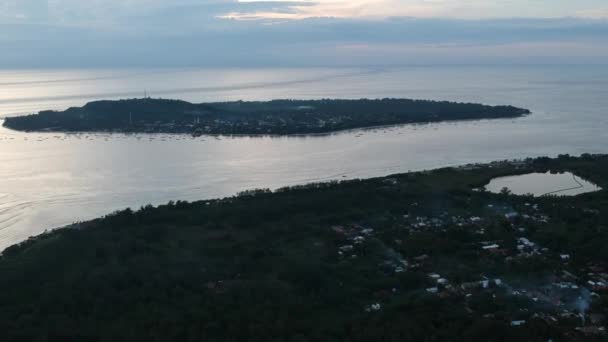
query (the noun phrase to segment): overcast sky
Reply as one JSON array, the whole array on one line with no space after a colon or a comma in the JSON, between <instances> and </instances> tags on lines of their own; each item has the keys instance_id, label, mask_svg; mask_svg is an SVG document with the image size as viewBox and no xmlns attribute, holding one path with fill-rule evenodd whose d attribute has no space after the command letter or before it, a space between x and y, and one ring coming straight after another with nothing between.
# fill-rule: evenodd
<instances>
[{"instance_id":1,"label":"overcast sky","mask_svg":"<svg viewBox=\"0 0 608 342\"><path fill-rule=\"evenodd\" d=\"M164 0L0 0L0 68L21 67L67 67L192 66L249 66L358 65L516 63L600 63L608 59L608 0L334 0L300 1Z\"/></svg>"}]
</instances>

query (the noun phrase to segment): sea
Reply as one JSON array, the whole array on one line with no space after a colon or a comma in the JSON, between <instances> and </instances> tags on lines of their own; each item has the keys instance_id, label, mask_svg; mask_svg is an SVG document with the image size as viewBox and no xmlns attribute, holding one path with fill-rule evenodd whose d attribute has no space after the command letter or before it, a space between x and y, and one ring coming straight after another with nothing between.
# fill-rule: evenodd
<instances>
[{"instance_id":1,"label":"sea","mask_svg":"<svg viewBox=\"0 0 608 342\"><path fill-rule=\"evenodd\" d=\"M512 105L530 109L532 114L523 118L407 125L340 132L313 136L200 136L157 134L97 134L23 133L0 128L0 250L48 230L105 215L128 207L135 209L147 204L158 205L173 200L198 200L230 196L247 189L262 188L276 189L285 186L325 181L375 177L404 172L498 160L563 154L608 153L608 65L518 65L504 66L484 65L480 66L421 66L352 68L108 69L0 70L0 118L52 109L59 110L96 100L144 97L181 99L193 102L245 100L345 98L377 98L394 97Z\"/></svg>"}]
</instances>

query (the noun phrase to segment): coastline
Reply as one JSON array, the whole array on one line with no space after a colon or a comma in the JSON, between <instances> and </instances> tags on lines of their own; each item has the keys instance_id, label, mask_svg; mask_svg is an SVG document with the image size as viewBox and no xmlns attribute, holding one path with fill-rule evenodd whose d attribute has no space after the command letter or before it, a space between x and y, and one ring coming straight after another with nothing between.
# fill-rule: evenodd
<instances>
[{"instance_id":1,"label":"coastline","mask_svg":"<svg viewBox=\"0 0 608 342\"><path fill-rule=\"evenodd\" d=\"M403 98L298 100L282 99L267 101L245 101L194 103L179 100L143 98L139 99L105 100L90 102L81 107L72 107L62 111L41 111L35 114L5 118L2 125L13 130L28 132L71 132L170 133L200 135L272 136L332 134L336 132L406 124L422 124L447 121L519 118L531 114L530 110L509 105L493 106L475 103L407 99Z\"/></svg>"},{"instance_id":2,"label":"coastline","mask_svg":"<svg viewBox=\"0 0 608 342\"><path fill-rule=\"evenodd\" d=\"M533 157L491 161L492 162L473 163L454 165L447 164L429 168L415 169L404 172L389 174L382 176L363 178L350 178L346 179L336 178L329 178L317 181L311 181L268 189L251 188L247 189L242 189L230 195L219 197L203 198L184 202L192 204L211 202L223 202L240 196L241 194L263 190L267 190L271 193L279 193L285 189L292 188L308 188L310 187L353 182L376 182L389 179L396 177L414 177L436 173L443 171L474 172L481 170L488 170L500 168L507 169L508 171L485 178L475 184L471 184L470 190L473 191L478 188L482 188L495 178L515 176L531 172L538 171L538 169L530 168L530 163L538 159L547 158L553 160L557 159L557 155L550 157ZM101 220L116 213L132 209L123 207L115 210L104 215L81 220L56 227L45 228L44 232L30 237L26 239L4 248L5 249L60 230L73 228L78 229L86 225L91 222ZM156 208L165 206L167 202L162 203L140 203L139 208ZM608 158L608 155L599 154L592 157ZM169 203L182 200L176 198L168 201ZM525 198L525 195L513 195L513 196ZM572 158L582 158L582 156L573 156ZM484 189L483 192L492 193ZM0 249L0 256L2 253L2 249Z\"/></svg>"},{"instance_id":3,"label":"coastline","mask_svg":"<svg viewBox=\"0 0 608 342\"><path fill-rule=\"evenodd\" d=\"M438 329L448 337L455 323L459 330L491 323L510 336L533 336L543 317L549 317L551 337L577 335L581 321L604 311L604 304L596 296L587 300L593 304L581 312L576 299L592 291L604 294L605 245L608 235L596 227L605 221L606 191L566 198L517 196L506 193L496 194L475 190L491 178L516 172L569 170L605 186L608 182L608 155L583 155L579 157L561 156L555 159L541 158L470 165L367 179L292 186L273 191L261 189L215 200L169 202L163 205L121 210L102 217L54 230L7 248L0 257L0 275L4 281L1 295L0 324L16 337L55 333L56 325L42 324L60 313L70 336L99 336L100 325L109 340L136 335L143 339L167 332L166 327L155 324L175 315L176 306L185 313L178 326L170 325L170 336L178 336L184 327L200 327L201 320L220 326L261 327L288 340L297 335L291 329L274 331L278 317L267 312L290 312L281 321L281 326L296 326L327 339L353 340L356 336L349 327L362 325L373 341L388 338L386 330L376 328L376 319L389 320L391 327L403 327L409 335L421 322L450 321L450 325ZM240 340L240 331L208 328L200 333L221 340ZM416 340L429 337L427 329L416 330ZM40 310L27 309L34 305L42 306ZM554 295L565 300L555 302ZM131 330L123 329L127 321Z\"/></svg>"},{"instance_id":4,"label":"coastline","mask_svg":"<svg viewBox=\"0 0 608 342\"><path fill-rule=\"evenodd\" d=\"M278 134L258 133L227 134L217 133L205 133L195 137L245 137L260 138L269 137L273 138L294 137L319 137L350 133L363 132L372 130L421 125L419 126L445 123L474 122L499 121L520 119L534 115L534 111L528 111L528 113L521 114L516 116L495 118L448 119L405 123L366 126L341 129L325 132L297 133ZM140 131L95 130L74 131L66 130L18 130L4 125L5 120L3 117L0 121L0 126L11 131L23 133L37 133L60 134L97 134L120 135L164 135L187 136L193 136L192 133L163 131L150 132Z\"/></svg>"}]
</instances>

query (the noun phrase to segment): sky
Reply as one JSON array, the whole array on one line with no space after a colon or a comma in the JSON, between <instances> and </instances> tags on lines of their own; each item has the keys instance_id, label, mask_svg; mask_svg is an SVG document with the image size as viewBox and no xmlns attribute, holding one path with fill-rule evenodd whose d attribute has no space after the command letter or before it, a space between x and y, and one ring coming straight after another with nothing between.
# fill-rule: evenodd
<instances>
[{"instance_id":1,"label":"sky","mask_svg":"<svg viewBox=\"0 0 608 342\"><path fill-rule=\"evenodd\" d=\"M212 0L0 0L0 68L78 67L191 66L342 66L373 65L519 63L603 63L608 57L608 1L604 0L296 0L292 1Z\"/></svg>"}]
</instances>

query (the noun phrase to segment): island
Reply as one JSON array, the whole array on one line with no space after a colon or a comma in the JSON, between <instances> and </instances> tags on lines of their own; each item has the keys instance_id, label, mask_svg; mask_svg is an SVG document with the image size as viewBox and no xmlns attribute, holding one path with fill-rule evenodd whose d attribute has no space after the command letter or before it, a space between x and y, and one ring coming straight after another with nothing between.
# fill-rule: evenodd
<instances>
[{"instance_id":1,"label":"island","mask_svg":"<svg viewBox=\"0 0 608 342\"><path fill-rule=\"evenodd\" d=\"M530 110L509 106L490 106L478 104L388 98L384 99L362 99L350 100L334 99L312 100L280 100L251 102L239 101L195 104L177 100L144 98L112 101L99 101L91 102L82 107L75 107L62 111L42 111L37 114L6 118L3 125L8 128L21 131L84 132L186 133L196 135L208 134L217 135L280 135L325 133L351 129L400 124L437 122L442 121L514 118L529 114Z\"/></svg>"},{"instance_id":2,"label":"island","mask_svg":"<svg viewBox=\"0 0 608 342\"><path fill-rule=\"evenodd\" d=\"M507 189L496 194L482 190L492 178L536 172L571 172L605 189L608 185L608 155L588 155L542 158L469 165L370 179L311 184L273 190L250 190L231 197L187 203L182 201L119 211L102 218L51 231L4 250L0 258L0 329L3 341L432 341L605 341L608 304L608 191L602 190L572 197L512 195Z\"/></svg>"}]
</instances>

